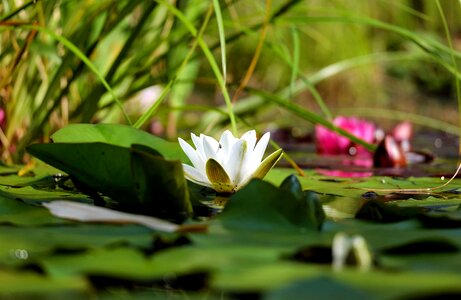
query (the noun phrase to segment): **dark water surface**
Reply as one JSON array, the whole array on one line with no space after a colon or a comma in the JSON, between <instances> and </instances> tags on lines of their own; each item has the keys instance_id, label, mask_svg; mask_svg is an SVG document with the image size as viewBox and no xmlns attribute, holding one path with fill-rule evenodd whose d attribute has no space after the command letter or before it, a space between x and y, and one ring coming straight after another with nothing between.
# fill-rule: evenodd
<instances>
[{"instance_id":1,"label":"dark water surface","mask_svg":"<svg viewBox=\"0 0 461 300\"><path fill-rule=\"evenodd\" d=\"M457 136L434 130L427 130L416 133L412 140L412 150L425 152L434 156L434 160L428 163L423 163L411 164L403 168L380 168L366 167L361 160L352 156L345 155L337 156L323 156L316 154L315 144L312 138L308 138L301 141L292 140L288 141L279 141L282 147L296 162L301 168L308 169L315 169L321 173L327 175L343 177L366 177L375 175L379 176L383 175L390 176L408 177L412 176L423 177L451 177L456 170L458 163L458 146L459 140ZM282 160L278 165L288 167L289 165L286 160Z\"/></svg>"}]
</instances>

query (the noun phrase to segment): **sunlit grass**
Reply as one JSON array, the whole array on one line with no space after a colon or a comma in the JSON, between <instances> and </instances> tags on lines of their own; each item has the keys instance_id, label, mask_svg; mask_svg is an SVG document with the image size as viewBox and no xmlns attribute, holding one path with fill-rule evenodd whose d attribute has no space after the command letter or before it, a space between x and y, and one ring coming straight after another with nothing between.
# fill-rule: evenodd
<instances>
[{"instance_id":1,"label":"sunlit grass","mask_svg":"<svg viewBox=\"0 0 461 300\"><path fill-rule=\"evenodd\" d=\"M12 153L19 162L27 145L39 139L47 139L48 134L69 122L110 122L132 123L138 128L146 128L153 119L164 124L166 136L171 139L188 130L217 132L228 126L235 132L248 128L241 120L252 114L251 125L262 128L288 122L274 119L270 123L257 117L262 113L276 115L281 110L300 116L308 123L320 123L330 127L336 105L369 107L368 102L373 101L372 107L385 110L392 106L392 100L383 87L386 83L387 69L405 62L420 66L435 62L457 78L461 77L457 64L461 56L456 45L450 42L461 23L454 13L460 11L460 5L446 2L425 3L423 7L416 7L410 2L392 3L383 0L372 3L280 1L253 4L236 1L207 3L192 1L175 6L165 0L143 3L105 0L93 4L68 2L60 4L41 1L28 1L19 6L9 0L0 12L2 76L1 104L7 109L8 121L0 137L4 145L3 158L10 159ZM138 92L153 86L162 86L161 92L141 114L129 115L125 110L125 102ZM416 112L414 99L413 110L397 113L395 119L411 118L415 124L430 126L453 133L455 119L437 121L436 115L421 115ZM404 97L411 80L401 81L395 90ZM260 93L291 102L290 107L262 98ZM204 112L176 110L196 105L210 108ZM196 114L195 121L185 121L184 114ZM227 115L212 113L216 106ZM261 91L257 97L249 91ZM452 91L459 91L459 86L455 84ZM409 96L417 99L418 93Z\"/></svg>"}]
</instances>

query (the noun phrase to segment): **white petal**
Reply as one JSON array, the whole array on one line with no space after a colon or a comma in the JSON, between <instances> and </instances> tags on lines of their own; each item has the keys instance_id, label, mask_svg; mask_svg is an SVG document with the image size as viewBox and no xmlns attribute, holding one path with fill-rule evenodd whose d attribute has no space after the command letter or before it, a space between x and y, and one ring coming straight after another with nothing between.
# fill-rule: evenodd
<instances>
[{"instance_id":1,"label":"white petal","mask_svg":"<svg viewBox=\"0 0 461 300\"><path fill-rule=\"evenodd\" d=\"M257 169L260 164L266 148L270 137L270 132L264 134L257 144L253 151L248 151L244 158L243 164L242 165L241 176L240 176L242 180L247 177L251 177L252 173Z\"/></svg>"},{"instance_id":2,"label":"white petal","mask_svg":"<svg viewBox=\"0 0 461 300\"><path fill-rule=\"evenodd\" d=\"M132 214L118 211L102 207L97 207L93 205L68 201L54 201L41 204L48 209L50 213L57 217L85 222L132 223L140 224L152 229L169 232L173 232L179 229L178 225L164 220L148 216Z\"/></svg>"},{"instance_id":3,"label":"white petal","mask_svg":"<svg viewBox=\"0 0 461 300\"><path fill-rule=\"evenodd\" d=\"M221 162L218 158L217 154L219 147L219 143L214 139L208 136L203 135L203 138L201 134L201 136L203 139L203 145L204 153L206 157L206 160L212 158L221 163Z\"/></svg>"},{"instance_id":4,"label":"white petal","mask_svg":"<svg viewBox=\"0 0 461 300\"><path fill-rule=\"evenodd\" d=\"M222 151L222 156L223 158L228 156L230 149L238 140L239 139L235 138L229 130L225 130L227 131L224 131L220 138L220 140L219 142L221 146L222 147L220 151Z\"/></svg>"},{"instance_id":5,"label":"white petal","mask_svg":"<svg viewBox=\"0 0 461 300\"><path fill-rule=\"evenodd\" d=\"M197 184L209 187L213 187L212 186L206 175L198 170L186 164L183 164L183 169L186 179L187 179Z\"/></svg>"},{"instance_id":6,"label":"white petal","mask_svg":"<svg viewBox=\"0 0 461 300\"><path fill-rule=\"evenodd\" d=\"M228 173L231 180L236 185L240 179L241 175L241 171L243 160L247 151L247 140L238 140L233 146L230 150L229 155L224 165L223 166L227 173Z\"/></svg>"},{"instance_id":7,"label":"white petal","mask_svg":"<svg viewBox=\"0 0 461 300\"><path fill-rule=\"evenodd\" d=\"M198 138L195 134L191 133L191 137L192 141L194 144L197 150L199 157L203 160L201 161L206 161L206 158L203 147L203 141L202 137Z\"/></svg>"},{"instance_id":8,"label":"white petal","mask_svg":"<svg viewBox=\"0 0 461 300\"><path fill-rule=\"evenodd\" d=\"M200 170L204 169L204 163L202 159L195 149L191 146L185 141L181 138L178 138L179 144L194 166L196 168Z\"/></svg>"},{"instance_id":9,"label":"white petal","mask_svg":"<svg viewBox=\"0 0 461 300\"><path fill-rule=\"evenodd\" d=\"M268 144L270 137L270 132L266 132L259 141L254 149L252 156L252 158L258 165L261 161Z\"/></svg>"},{"instance_id":10,"label":"white petal","mask_svg":"<svg viewBox=\"0 0 461 300\"><path fill-rule=\"evenodd\" d=\"M252 152L254 149L256 142L257 139L255 130L251 130L242 135L241 139L243 139L247 141L247 148L249 152Z\"/></svg>"}]
</instances>

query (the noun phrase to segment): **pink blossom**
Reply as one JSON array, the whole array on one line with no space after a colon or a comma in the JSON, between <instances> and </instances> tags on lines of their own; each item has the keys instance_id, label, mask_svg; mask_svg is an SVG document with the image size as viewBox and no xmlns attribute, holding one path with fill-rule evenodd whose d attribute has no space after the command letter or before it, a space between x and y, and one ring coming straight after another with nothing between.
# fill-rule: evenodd
<instances>
[{"instance_id":1,"label":"pink blossom","mask_svg":"<svg viewBox=\"0 0 461 300\"><path fill-rule=\"evenodd\" d=\"M6 117L5 110L2 108L0 108L0 126L3 130L5 128L6 122Z\"/></svg>"},{"instance_id":2,"label":"pink blossom","mask_svg":"<svg viewBox=\"0 0 461 300\"><path fill-rule=\"evenodd\" d=\"M347 138L340 135L320 125L316 125L315 129L316 135L316 139L317 153L325 155L342 155L340 154L363 156L369 156L370 152L362 146L356 145ZM371 122L353 117L348 117L338 116L333 120L333 124L340 128L341 128L355 136L369 143L375 143L376 126Z\"/></svg>"}]
</instances>

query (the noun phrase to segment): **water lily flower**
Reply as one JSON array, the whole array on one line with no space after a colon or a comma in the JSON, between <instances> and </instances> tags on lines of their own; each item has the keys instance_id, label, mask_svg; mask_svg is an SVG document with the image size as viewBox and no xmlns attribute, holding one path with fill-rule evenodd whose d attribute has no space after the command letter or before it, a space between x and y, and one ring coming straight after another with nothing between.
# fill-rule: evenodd
<instances>
[{"instance_id":1,"label":"water lily flower","mask_svg":"<svg viewBox=\"0 0 461 300\"><path fill-rule=\"evenodd\" d=\"M6 114L4 109L2 108L0 108L0 126L3 130L5 128L6 124Z\"/></svg>"},{"instance_id":2,"label":"water lily flower","mask_svg":"<svg viewBox=\"0 0 461 300\"><path fill-rule=\"evenodd\" d=\"M220 137L219 142L212 137L202 134L197 136L191 132L191 136L195 149L181 138L178 138L180 145L190 160L193 166L186 164L182 164L186 179L200 185L209 187L220 193L232 193L238 190L253 178L263 178L272 167L276 164L283 154L282 149L278 149L262 161L262 158L270 138L270 133L265 133L257 143L256 132L253 130L248 131L239 138L234 137L230 131L226 130Z\"/></svg>"},{"instance_id":3,"label":"water lily flower","mask_svg":"<svg viewBox=\"0 0 461 300\"><path fill-rule=\"evenodd\" d=\"M348 155L359 156L364 155L369 157L370 153L368 150L361 146L353 144L349 139L338 134L320 125L316 125L315 129L316 135L316 139L317 153L325 155L339 155L343 154ZM333 124L340 128L341 128L355 136L369 143L374 143L378 131L375 125L371 122L353 117L348 117L338 116L333 120Z\"/></svg>"}]
</instances>

